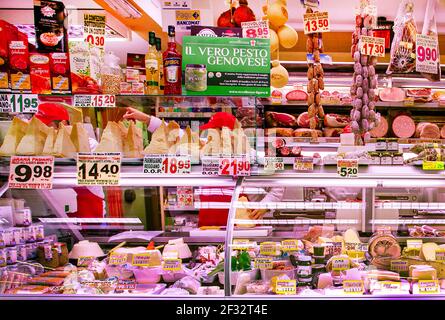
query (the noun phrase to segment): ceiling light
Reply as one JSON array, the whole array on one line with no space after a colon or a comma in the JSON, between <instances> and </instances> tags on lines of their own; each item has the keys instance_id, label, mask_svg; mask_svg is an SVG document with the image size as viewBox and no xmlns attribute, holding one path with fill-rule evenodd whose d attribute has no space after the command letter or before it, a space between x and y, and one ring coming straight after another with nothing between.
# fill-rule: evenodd
<instances>
[{"instance_id":1,"label":"ceiling light","mask_svg":"<svg viewBox=\"0 0 445 320\"><path fill-rule=\"evenodd\" d=\"M119 15L125 18L132 19L137 19L142 17L142 13L131 4L131 3L126 0L104 0L106 4L116 11Z\"/></svg>"}]
</instances>

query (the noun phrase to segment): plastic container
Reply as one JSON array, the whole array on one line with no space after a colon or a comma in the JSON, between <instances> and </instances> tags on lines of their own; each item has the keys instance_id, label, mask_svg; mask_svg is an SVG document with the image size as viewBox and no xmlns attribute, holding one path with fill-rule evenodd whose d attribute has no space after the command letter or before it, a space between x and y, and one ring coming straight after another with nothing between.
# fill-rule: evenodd
<instances>
[{"instance_id":1,"label":"plastic container","mask_svg":"<svg viewBox=\"0 0 445 320\"><path fill-rule=\"evenodd\" d=\"M251 269L253 270L245 271L240 271L232 272L230 273L231 277L230 279L231 281L231 285L236 285L237 280L240 274L244 272L247 273L249 273L251 281L256 280L258 272L258 269ZM224 272L219 272L218 275L218 277L220 284L224 285L225 281L225 276Z\"/></svg>"},{"instance_id":2,"label":"plastic container","mask_svg":"<svg viewBox=\"0 0 445 320\"><path fill-rule=\"evenodd\" d=\"M291 280L296 279L296 272L297 268L291 268L293 269L285 270L264 270L266 269L261 270L261 279L265 281L271 281L272 278L276 276L279 277L277 276L285 275L291 279Z\"/></svg>"},{"instance_id":3,"label":"plastic container","mask_svg":"<svg viewBox=\"0 0 445 320\"><path fill-rule=\"evenodd\" d=\"M149 267L142 267L140 268L135 268L132 270L134 274L137 283L142 284L151 284L158 283L161 279L162 269L158 267L153 268Z\"/></svg>"},{"instance_id":4,"label":"plastic container","mask_svg":"<svg viewBox=\"0 0 445 320\"><path fill-rule=\"evenodd\" d=\"M108 277L116 277L120 279L125 280L130 279L133 275L134 274L133 270L132 270L121 265L113 266L115 265L110 265L106 264L105 266L105 270L107 274Z\"/></svg>"}]
</instances>

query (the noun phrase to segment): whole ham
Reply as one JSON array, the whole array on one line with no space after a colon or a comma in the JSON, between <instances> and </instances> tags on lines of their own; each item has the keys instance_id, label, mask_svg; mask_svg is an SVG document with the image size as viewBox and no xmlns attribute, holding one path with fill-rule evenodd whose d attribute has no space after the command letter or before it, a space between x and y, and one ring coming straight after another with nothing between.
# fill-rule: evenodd
<instances>
[{"instance_id":1,"label":"whole ham","mask_svg":"<svg viewBox=\"0 0 445 320\"><path fill-rule=\"evenodd\" d=\"M292 137L294 129L290 128L270 128L266 129L266 134L267 136L286 137Z\"/></svg>"},{"instance_id":2,"label":"whole ham","mask_svg":"<svg viewBox=\"0 0 445 320\"><path fill-rule=\"evenodd\" d=\"M308 96L306 92L302 90L292 90L286 94L286 99L289 101L307 101Z\"/></svg>"},{"instance_id":3,"label":"whole ham","mask_svg":"<svg viewBox=\"0 0 445 320\"><path fill-rule=\"evenodd\" d=\"M300 114L297 119L297 123L299 127L306 128L310 128L310 120L308 112L303 112L305 113ZM318 128L318 126L319 122L317 117L316 120L316 124Z\"/></svg>"},{"instance_id":4,"label":"whole ham","mask_svg":"<svg viewBox=\"0 0 445 320\"><path fill-rule=\"evenodd\" d=\"M405 96L405 92L403 89L392 87L394 88L385 88L381 90L380 89L379 96L380 100L386 102L400 102L404 101Z\"/></svg>"},{"instance_id":5,"label":"whole ham","mask_svg":"<svg viewBox=\"0 0 445 320\"><path fill-rule=\"evenodd\" d=\"M269 127L296 127L297 125L297 119L292 115L284 113L272 112L266 112L266 121Z\"/></svg>"},{"instance_id":6,"label":"whole ham","mask_svg":"<svg viewBox=\"0 0 445 320\"><path fill-rule=\"evenodd\" d=\"M441 138L445 139L445 123L442 128L440 134L441 132Z\"/></svg>"},{"instance_id":7,"label":"whole ham","mask_svg":"<svg viewBox=\"0 0 445 320\"><path fill-rule=\"evenodd\" d=\"M439 127L435 124L430 123L426 122L422 122L417 125L416 132L415 130L416 137L426 139L440 139L441 135Z\"/></svg>"},{"instance_id":8,"label":"whole ham","mask_svg":"<svg viewBox=\"0 0 445 320\"><path fill-rule=\"evenodd\" d=\"M370 131L371 136L374 138L381 138L386 136L389 128L388 121L382 116L381 115L379 125Z\"/></svg>"},{"instance_id":9,"label":"whole ham","mask_svg":"<svg viewBox=\"0 0 445 320\"><path fill-rule=\"evenodd\" d=\"M349 116L334 114L326 114L324 120L324 124L326 127L337 128L341 128L345 127L349 124L351 120Z\"/></svg>"},{"instance_id":10,"label":"whole ham","mask_svg":"<svg viewBox=\"0 0 445 320\"><path fill-rule=\"evenodd\" d=\"M323 133L325 137L340 137L341 133L343 132L343 128L329 128L327 127L323 129Z\"/></svg>"},{"instance_id":11,"label":"whole ham","mask_svg":"<svg viewBox=\"0 0 445 320\"><path fill-rule=\"evenodd\" d=\"M394 119L392 125L392 130L395 136L401 138L409 138L413 136L415 134L416 130L416 126L414 121L410 116L406 115L400 115L395 118Z\"/></svg>"},{"instance_id":12,"label":"whole ham","mask_svg":"<svg viewBox=\"0 0 445 320\"><path fill-rule=\"evenodd\" d=\"M426 88L422 89L408 89L406 93L408 97L416 97L414 98L423 97L427 97L431 96L431 88Z\"/></svg>"}]
</instances>

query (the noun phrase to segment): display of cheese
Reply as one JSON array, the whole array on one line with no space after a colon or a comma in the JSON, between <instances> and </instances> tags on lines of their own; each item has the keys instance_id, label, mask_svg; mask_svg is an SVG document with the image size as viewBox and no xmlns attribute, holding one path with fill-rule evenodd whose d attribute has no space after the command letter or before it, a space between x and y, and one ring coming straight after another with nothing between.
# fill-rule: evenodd
<instances>
[{"instance_id":1,"label":"display of cheese","mask_svg":"<svg viewBox=\"0 0 445 320\"><path fill-rule=\"evenodd\" d=\"M55 157L70 158L74 158L76 154L76 148L74 144L71 140L67 127L60 123L53 149L53 154Z\"/></svg>"},{"instance_id":2,"label":"display of cheese","mask_svg":"<svg viewBox=\"0 0 445 320\"><path fill-rule=\"evenodd\" d=\"M44 146L42 154L45 155L53 155L54 146L57 136L57 130L53 128L50 128L50 130L47 136Z\"/></svg>"},{"instance_id":3,"label":"display of cheese","mask_svg":"<svg viewBox=\"0 0 445 320\"><path fill-rule=\"evenodd\" d=\"M232 147L232 143L231 130L227 127L223 127L221 130L221 153L224 155L231 155L233 152Z\"/></svg>"},{"instance_id":4,"label":"display of cheese","mask_svg":"<svg viewBox=\"0 0 445 320\"><path fill-rule=\"evenodd\" d=\"M214 129L212 128L207 130L208 135L207 136L207 141L205 145L202 150L202 154L205 155L212 155L216 156L221 154L222 153L221 142L221 130L219 129Z\"/></svg>"},{"instance_id":5,"label":"display of cheese","mask_svg":"<svg viewBox=\"0 0 445 320\"><path fill-rule=\"evenodd\" d=\"M332 287L333 285L333 281L331 273L323 273L319 275L318 280L317 288L319 289L323 289L328 287Z\"/></svg>"},{"instance_id":6,"label":"display of cheese","mask_svg":"<svg viewBox=\"0 0 445 320\"><path fill-rule=\"evenodd\" d=\"M5 137L2 145L0 148L0 156L11 156L16 154L16 150L22 138L25 136L28 123L16 117L14 117L10 127L9 127Z\"/></svg>"},{"instance_id":7,"label":"display of cheese","mask_svg":"<svg viewBox=\"0 0 445 320\"><path fill-rule=\"evenodd\" d=\"M435 261L436 259L436 250L440 249L439 248L439 246L435 243L429 242L431 243L423 243L420 252L420 258L425 260L426 261Z\"/></svg>"},{"instance_id":8,"label":"display of cheese","mask_svg":"<svg viewBox=\"0 0 445 320\"><path fill-rule=\"evenodd\" d=\"M74 107L64 103L60 104L68 111L69 117L70 121L69 119L70 124L81 123L83 123L83 113L81 108Z\"/></svg>"},{"instance_id":9,"label":"display of cheese","mask_svg":"<svg viewBox=\"0 0 445 320\"><path fill-rule=\"evenodd\" d=\"M192 132L190 127L188 125L184 133L179 142L178 151L180 155L190 155L193 162L194 161L199 161L200 143L199 137L198 133L194 132Z\"/></svg>"},{"instance_id":10,"label":"display of cheese","mask_svg":"<svg viewBox=\"0 0 445 320\"><path fill-rule=\"evenodd\" d=\"M160 126L153 132L151 140L149 144L142 153L145 154L176 154L179 146L180 136L180 128L178 124L174 121L170 121L167 125L163 120Z\"/></svg>"},{"instance_id":11,"label":"display of cheese","mask_svg":"<svg viewBox=\"0 0 445 320\"><path fill-rule=\"evenodd\" d=\"M428 265L411 265L409 268L409 275L414 281L423 280L436 280L437 278L437 270L434 268Z\"/></svg>"},{"instance_id":12,"label":"display of cheese","mask_svg":"<svg viewBox=\"0 0 445 320\"><path fill-rule=\"evenodd\" d=\"M239 122L236 122L233 130L231 130L227 127L223 127L222 129L207 129L207 140L200 153L204 156L217 156L221 154L228 155L246 155L250 153L251 149L248 139Z\"/></svg>"},{"instance_id":13,"label":"display of cheese","mask_svg":"<svg viewBox=\"0 0 445 320\"><path fill-rule=\"evenodd\" d=\"M99 144L94 152L123 152L123 141L120 126L115 122L109 121L104 131Z\"/></svg>"},{"instance_id":14,"label":"display of cheese","mask_svg":"<svg viewBox=\"0 0 445 320\"><path fill-rule=\"evenodd\" d=\"M143 143L142 132L140 128L139 128L131 121L129 127L127 131L127 135L125 141L123 145L124 151L124 157L127 158L138 158L142 157L143 147Z\"/></svg>"},{"instance_id":15,"label":"display of cheese","mask_svg":"<svg viewBox=\"0 0 445 320\"><path fill-rule=\"evenodd\" d=\"M244 220L251 220L251 219L249 215L249 209L245 208L238 208L236 211L235 215L235 219ZM236 226L238 226L246 228L252 228L256 226L256 224L242 223L237 223ZM238 199L238 202L248 202L248 198L243 196Z\"/></svg>"},{"instance_id":16,"label":"display of cheese","mask_svg":"<svg viewBox=\"0 0 445 320\"><path fill-rule=\"evenodd\" d=\"M45 124L35 117L33 117L27 126L25 134L18 145L16 151L16 155L25 155L30 156L37 155L41 155L45 144L46 138L50 130Z\"/></svg>"},{"instance_id":17,"label":"display of cheese","mask_svg":"<svg viewBox=\"0 0 445 320\"><path fill-rule=\"evenodd\" d=\"M169 147L169 154L176 154L178 146L180 139L180 129L181 131L179 124L174 121L170 121L167 126L167 140Z\"/></svg>"},{"instance_id":18,"label":"display of cheese","mask_svg":"<svg viewBox=\"0 0 445 320\"><path fill-rule=\"evenodd\" d=\"M343 236L345 243L361 243L359 236L357 232L358 231L356 231L352 229L349 229L344 232Z\"/></svg>"},{"instance_id":19,"label":"display of cheese","mask_svg":"<svg viewBox=\"0 0 445 320\"><path fill-rule=\"evenodd\" d=\"M71 132L70 137L75 147L77 152L84 152L88 153L91 152L88 133L82 123L74 123L72 127L72 131Z\"/></svg>"}]
</instances>

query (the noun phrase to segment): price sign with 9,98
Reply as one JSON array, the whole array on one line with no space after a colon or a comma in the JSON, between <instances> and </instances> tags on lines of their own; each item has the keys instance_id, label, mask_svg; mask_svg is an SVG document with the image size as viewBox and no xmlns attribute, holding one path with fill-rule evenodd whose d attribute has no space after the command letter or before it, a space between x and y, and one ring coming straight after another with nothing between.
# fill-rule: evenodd
<instances>
[{"instance_id":1,"label":"price sign with 9,98","mask_svg":"<svg viewBox=\"0 0 445 320\"><path fill-rule=\"evenodd\" d=\"M223 157L219 159L218 175L223 176L250 176L251 167L249 158L241 156L239 157Z\"/></svg>"},{"instance_id":2,"label":"price sign with 9,98","mask_svg":"<svg viewBox=\"0 0 445 320\"><path fill-rule=\"evenodd\" d=\"M425 73L434 74L438 73L438 61L439 55L438 50L438 40L437 36L430 36L419 34L417 34L416 39L416 71Z\"/></svg>"},{"instance_id":3,"label":"price sign with 9,98","mask_svg":"<svg viewBox=\"0 0 445 320\"><path fill-rule=\"evenodd\" d=\"M241 24L243 36L243 38L258 38L269 39L270 37L269 24L267 20L263 20L259 21L243 22Z\"/></svg>"},{"instance_id":4,"label":"price sign with 9,98","mask_svg":"<svg viewBox=\"0 0 445 320\"><path fill-rule=\"evenodd\" d=\"M329 32L330 30L330 25L328 12L317 12L313 13L310 13L304 14L304 34L308 34L325 32Z\"/></svg>"},{"instance_id":5,"label":"price sign with 9,98","mask_svg":"<svg viewBox=\"0 0 445 320\"><path fill-rule=\"evenodd\" d=\"M24 189L52 189L52 180L54 168L54 157L50 156L34 156L30 157L22 156L12 156L10 162L9 188Z\"/></svg>"},{"instance_id":6,"label":"price sign with 9,98","mask_svg":"<svg viewBox=\"0 0 445 320\"><path fill-rule=\"evenodd\" d=\"M78 185L97 185L101 186L118 185L119 183L121 167L121 153L78 153L77 166L78 178L77 176Z\"/></svg>"},{"instance_id":7,"label":"price sign with 9,98","mask_svg":"<svg viewBox=\"0 0 445 320\"><path fill-rule=\"evenodd\" d=\"M337 162L337 172L341 178L348 178L357 177L358 173L358 160L356 159L338 159Z\"/></svg>"},{"instance_id":8,"label":"price sign with 9,98","mask_svg":"<svg viewBox=\"0 0 445 320\"><path fill-rule=\"evenodd\" d=\"M362 55L375 56L380 57L384 57L385 55L385 39L383 38L374 37L366 36L362 36L361 39L361 49L360 51Z\"/></svg>"}]
</instances>

